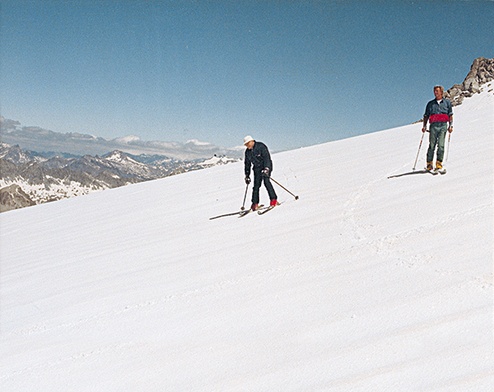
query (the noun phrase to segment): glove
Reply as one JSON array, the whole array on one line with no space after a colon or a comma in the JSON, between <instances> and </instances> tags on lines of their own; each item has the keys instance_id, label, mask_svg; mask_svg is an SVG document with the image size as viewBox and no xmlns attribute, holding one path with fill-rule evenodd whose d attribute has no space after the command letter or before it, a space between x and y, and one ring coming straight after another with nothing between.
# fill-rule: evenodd
<instances>
[{"instance_id":1,"label":"glove","mask_svg":"<svg viewBox=\"0 0 494 392\"><path fill-rule=\"evenodd\" d=\"M267 177L271 176L270 175L270 169L268 168L264 168L261 173L262 173L262 176Z\"/></svg>"},{"instance_id":2,"label":"glove","mask_svg":"<svg viewBox=\"0 0 494 392\"><path fill-rule=\"evenodd\" d=\"M245 178L245 182L248 186L251 182L251 180L249 176L246 176Z\"/></svg>"}]
</instances>

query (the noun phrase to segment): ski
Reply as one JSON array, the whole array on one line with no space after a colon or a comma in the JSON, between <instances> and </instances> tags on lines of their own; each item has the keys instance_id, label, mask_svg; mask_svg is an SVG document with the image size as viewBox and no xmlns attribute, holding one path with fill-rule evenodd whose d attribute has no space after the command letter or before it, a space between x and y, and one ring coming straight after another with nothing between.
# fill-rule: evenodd
<instances>
[{"instance_id":1,"label":"ski","mask_svg":"<svg viewBox=\"0 0 494 392\"><path fill-rule=\"evenodd\" d=\"M254 210L250 209L247 209L249 210L245 210L240 213L238 217L240 218L245 216ZM256 211L257 211L264 208L264 206L263 205L259 205Z\"/></svg>"},{"instance_id":2,"label":"ski","mask_svg":"<svg viewBox=\"0 0 494 392\"><path fill-rule=\"evenodd\" d=\"M444 168L440 169L436 169L430 170L425 169L427 172L435 176L435 175L439 174L443 175L446 174L446 169Z\"/></svg>"},{"instance_id":3,"label":"ski","mask_svg":"<svg viewBox=\"0 0 494 392\"><path fill-rule=\"evenodd\" d=\"M260 210L258 211L258 215L262 215L266 213L274 208L274 206L270 206L262 210Z\"/></svg>"},{"instance_id":4,"label":"ski","mask_svg":"<svg viewBox=\"0 0 494 392\"><path fill-rule=\"evenodd\" d=\"M246 210L242 210L234 212L228 213L223 214L215 216L209 218L209 220L212 220L224 217L232 216L236 216L239 218L243 217L254 211L252 209L248 209ZM259 215L261 215L275 207L276 206L267 206L267 207L261 204L255 211L257 211ZM278 203L279 206L282 203Z\"/></svg>"},{"instance_id":5,"label":"ski","mask_svg":"<svg viewBox=\"0 0 494 392\"><path fill-rule=\"evenodd\" d=\"M261 215L262 215L270 211L277 206L278 206L282 203L278 203L277 205L271 205L260 210L258 210L258 214Z\"/></svg>"}]
</instances>

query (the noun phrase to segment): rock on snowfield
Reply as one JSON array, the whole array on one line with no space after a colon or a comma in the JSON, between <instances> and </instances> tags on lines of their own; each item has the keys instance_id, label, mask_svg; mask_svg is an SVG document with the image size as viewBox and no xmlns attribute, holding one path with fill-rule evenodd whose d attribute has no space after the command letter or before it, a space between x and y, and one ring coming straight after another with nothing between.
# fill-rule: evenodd
<instances>
[{"instance_id":1,"label":"rock on snowfield","mask_svg":"<svg viewBox=\"0 0 494 392\"><path fill-rule=\"evenodd\" d=\"M480 57L475 59L468 74L462 84L456 84L445 92L445 97L449 98L452 101L453 105L460 105L466 97L470 97L474 94L479 93L481 86L494 80L494 58L490 59Z\"/></svg>"}]
</instances>

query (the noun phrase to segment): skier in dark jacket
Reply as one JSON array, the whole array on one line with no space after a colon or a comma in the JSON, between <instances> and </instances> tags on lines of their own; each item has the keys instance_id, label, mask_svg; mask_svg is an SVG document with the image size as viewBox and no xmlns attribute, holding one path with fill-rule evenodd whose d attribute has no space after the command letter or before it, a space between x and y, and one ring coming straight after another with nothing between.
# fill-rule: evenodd
<instances>
[{"instance_id":1,"label":"skier in dark jacket","mask_svg":"<svg viewBox=\"0 0 494 392\"><path fill-rule=\"evenodd\" d=\"M270 180L270 176L273 168L272 162L268 148L264 143L256 141L250 136L246 136L244 139L244 144L246 147L244 163L245 175L245 181L247 185L251 183L250 175L252 166L254 177L254 182L252 196L252 201L251 210L256 210L259 206L259 191L263 181L268 192L270 200L270 206L275 206L278 204L277 200L277 196Z\"/></svg>"}]
</instances>

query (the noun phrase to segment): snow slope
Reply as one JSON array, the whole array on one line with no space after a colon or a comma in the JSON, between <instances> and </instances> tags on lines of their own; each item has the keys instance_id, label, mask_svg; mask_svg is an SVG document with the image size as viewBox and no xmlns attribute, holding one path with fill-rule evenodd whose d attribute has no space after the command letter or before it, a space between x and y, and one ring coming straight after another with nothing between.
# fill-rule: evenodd
<instances>
[{"instance_id":1,"label":"snow slope","mask_svg":"<svg viewBox=\"0 0 494 392\"><path fill-rule=\"evenodd\" d=\"M300 196L299 201L277 187L283 205L266 214L208 220L212 216L240 208L244 190L242 163L227 165L1 214L0 347L0 389L5 392L36 391L353 391L492 391L494 386L492 241L493 237L493 167L494 99L492 84L456 108L446 175L414 174L388 179L390 175L411 172L421 135L418 124L274 155L274 178ZM423 143L418 168L423 166L427 141ZM267 202L265 189L261 189L262 202Z\"/></svg>"}]
</instances>

